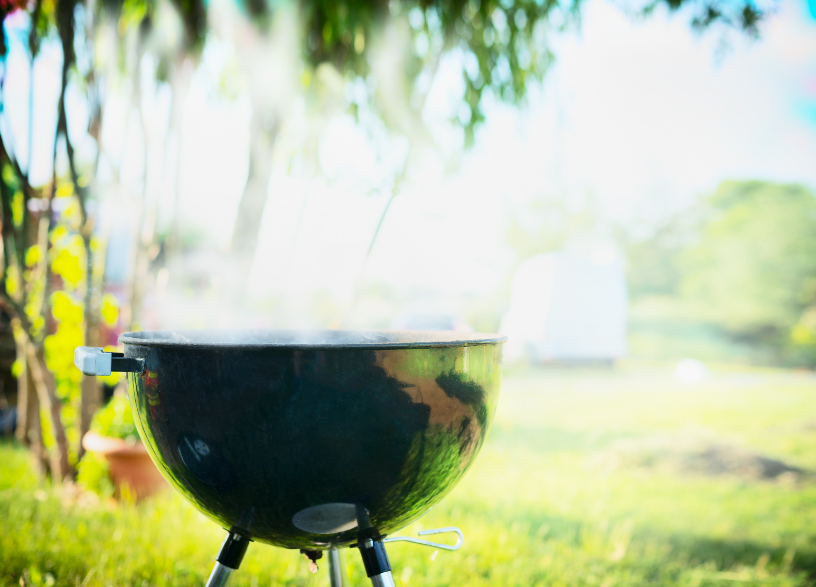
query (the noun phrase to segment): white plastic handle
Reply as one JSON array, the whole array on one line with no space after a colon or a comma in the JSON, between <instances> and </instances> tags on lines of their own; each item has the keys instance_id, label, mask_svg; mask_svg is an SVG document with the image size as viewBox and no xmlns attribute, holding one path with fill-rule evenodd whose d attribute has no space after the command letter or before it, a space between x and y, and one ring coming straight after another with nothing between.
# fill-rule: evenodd
<instances>
[{"instance_id":1,"label":"white plastic handle","mask_svg":"<svg viewBox=\"0 0 816 587\"><path fill-rule=\"evenodd\" d=\"M100 376L107 376L111 375L112 359L112 354L103 350L105 349L94 347L86 347L82 346L75 349L74 363L80 370L83 374L91 376L95 375Z\"/></svg>"}]
</instances>

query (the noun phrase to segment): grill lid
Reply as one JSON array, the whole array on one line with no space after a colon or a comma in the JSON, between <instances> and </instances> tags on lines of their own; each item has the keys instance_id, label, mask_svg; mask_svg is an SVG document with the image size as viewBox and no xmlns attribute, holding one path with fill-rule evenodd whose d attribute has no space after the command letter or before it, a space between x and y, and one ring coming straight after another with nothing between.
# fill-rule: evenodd
<instances>
[{"instance_id":1,"label":"grill lid","mask_svg":"<svg viewBox=\"0 0 816 587\"><path fill-rule=\"evenodd\" d=\"M496 334L459 332L455 331L407 331L363 330L180 330L176 331L149 331L124 333L119 338L119 343L156 347L258 347L305 348L363 348L372 349L453 347L504 343L507 337Z\"/></svg>"}]
</instances>

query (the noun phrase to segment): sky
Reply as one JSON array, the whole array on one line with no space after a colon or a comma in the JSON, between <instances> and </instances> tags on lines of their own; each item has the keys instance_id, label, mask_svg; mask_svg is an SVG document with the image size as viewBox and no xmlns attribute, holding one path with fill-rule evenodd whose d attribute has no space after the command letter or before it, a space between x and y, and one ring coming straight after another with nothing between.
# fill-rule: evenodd
<instances>
[{"instance_id":1,"label":"sky","mask_svg":"<svg viewBox=\"0 0 816 587\"><path fill-rule=\"evenodd\" d=\"M590 198L600 205L609 220L633 226L654 223L686 207L730 178L816 184L816 0L781 0L756 42L733 34L725 51L719 32L696 34L688 26L689 14L656 12L650 18L636 21L608 0L586 0L580 28L555 39L556 62L541 87L533 87L522 109L491 102L473 147L458 156L458 166L449 170L431 155L414 169L391 204L368 263L362 263L388 197L388 173L405 155L401 142L366 132L340 112L330 121L319 145L320 174L295 166L274 169L250 286L254 298L274 296L300 299L323 291L342 304L350 301L361 273L365 283L381 283L398 291L448 299L487 296L505 284L517 260L506 241L509 217L524 218L527 207L542 199L559 199L578 208ZM202 66L196 70L182 113L180 177L175 178L167 152L153 149L143 157L142 145L168 123L170 97L158 90L147 106L152 115L145 135L118 93L112 91L102 137L112 157L102 163L102 175L119 166L124 188L107 198L106 215L122 220L132 208L142 169L148 165L149 197L158 202L160 225L173 214L173 189L178 180L184 227L203 233L213 250L226 247L248 169L247 150L251 105L245 94L230 101L212 93L213 81L231 57L227 41L210 45ZM35 68L36 111L33 176L44 183L51 177L47 163L53 144L49 130L58 90L59 49L46 43ZM28 67L22 52L13 48L6 65L5 115L0 118L0 132L14 131L17 154L26 153ZM444 62L427 103L426 119L443 119L455 103L461 86L455 55ZM71 129L82 129L87 116L79 99L70 99ZM310 112L295 104L288 135L295 136ZM459 148L455 135L440 133L444 147L452 153ZM114 222L112 231L128 230Z\"/></svg>"}]
</instances>

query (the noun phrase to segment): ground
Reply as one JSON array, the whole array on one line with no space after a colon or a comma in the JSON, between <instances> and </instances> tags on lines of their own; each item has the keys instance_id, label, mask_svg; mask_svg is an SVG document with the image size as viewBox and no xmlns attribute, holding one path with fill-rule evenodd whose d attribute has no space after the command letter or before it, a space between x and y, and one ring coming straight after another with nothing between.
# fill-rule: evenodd
<instances>
[{"instance_id":1,"label":"ground","mask_svg":"<svg viewBox=\"0 0 816 587\"><path fill-rule=\"evenodd\" d=\"M624 366L608 371L511 370L506 373L500 405L489 439L473 469L444 501L403 533L414 535L418 529L457 525L465 532L464 546L457 552L436 551L402 542L388 546L397 585L592 586L816 585L816 473L816 376L802 372L715 369L709 378L692 385L674 382L669 366ZM10 445L0 445L0 585L47 585L94 586L203 585L224 533L172 493L144 504L113 507L71 490L42 487L28 469L26 453ZM230 585L329 585L324 566L316 576L309 573L306 559L294 552L254 544ZM351 585L366 585L357 553L344 553Z\"/></svg>"}]
</instances>

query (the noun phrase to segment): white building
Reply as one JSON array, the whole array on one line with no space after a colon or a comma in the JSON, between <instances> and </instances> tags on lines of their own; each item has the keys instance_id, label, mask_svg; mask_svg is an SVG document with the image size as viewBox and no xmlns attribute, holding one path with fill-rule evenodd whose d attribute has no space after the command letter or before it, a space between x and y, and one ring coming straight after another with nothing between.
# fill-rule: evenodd
<instances>
[{"instance_id":1,"label":"white building","mask_svg":"<svg viewBox=\"0 0 816 587\"><path fill-rule=\"evenodd\" d=\"M501 332L510 338L505 346L505 357L507 361L554 362L612 362L626 353L628 295L622 262L613 253L589 256L565 252L553 252L534 256L523 262L515 273L512 284L510 307L502 322Z\"/></svg>"}]
</instances>

